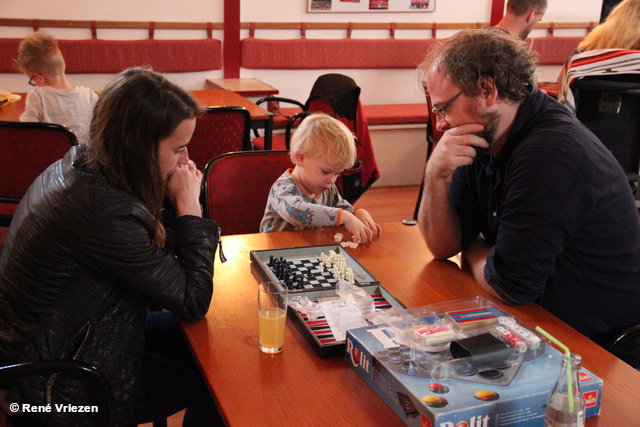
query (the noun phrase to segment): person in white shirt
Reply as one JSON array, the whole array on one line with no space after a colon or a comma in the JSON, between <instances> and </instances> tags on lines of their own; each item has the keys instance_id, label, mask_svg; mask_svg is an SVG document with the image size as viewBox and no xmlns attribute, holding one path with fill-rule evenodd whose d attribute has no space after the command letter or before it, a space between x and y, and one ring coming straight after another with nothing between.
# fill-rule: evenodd
<instances>
[{"instance_id":1,"label":"person in white shirt","mask_svg":"<svg viewBox=\"0 0 640 427\"><path fill-rule=\"evenodd\" d=\"M43 31L38 31L24 38L20 45L16 65L21 72L30 77L29 84L36 87L26 96L25 109L19 120L23 122L39 122L56 123L66 126L74 132L79 143L86 143L89 139L89 126L98 97L91 89L82 86L72 87L67 80L65 73L65 61L56 41L51 35Z\"/></svg>"}]
</instances>

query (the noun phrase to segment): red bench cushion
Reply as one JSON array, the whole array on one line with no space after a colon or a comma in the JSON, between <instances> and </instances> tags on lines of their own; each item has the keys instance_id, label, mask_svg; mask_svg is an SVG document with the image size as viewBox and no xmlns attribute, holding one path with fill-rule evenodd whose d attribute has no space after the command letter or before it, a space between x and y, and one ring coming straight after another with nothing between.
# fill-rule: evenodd
<instances>
[{"instance_id":1,"label":"red bench cushion","mask_svg":"<svg viewBox=\"0 0 640 427\"><path fill-rule=\"evenodd\" d=\"M65 58L66 66L66 72L71 74L112 73L117 73L131 66L150 66L156 71L166 73L192 72L222 69L222 49L221 42L214 38L191 40L159 40L155 39L135 40L103 40L99 39L77 40L59 40L59 46ZM0 73L7 73L16 72L14 61L17 56L20 39L0 39Z\"/></svg>"},{"instance_id":2,"label":"red bench cushion","mask_svg":"<svg viewBox=\"0 0 640 427\"><path fill-rule=\"evenodd\" d=\"M397 104L375 105L364 105L363 110L368 122L369 126L382 125L422 124L423 125L427 123L429 112L426 102L415 104Z\"/></svg>"},{"instance_id":3,"label":"red bench cushion","mask_svg":"<svg viewBox=\"0 0 640 427\"><path fill-rule=\"evenodd\" d=\"M246 38L241 41L241 67L253 69L412 69L422 62L427 52L438 39L308 39L272 40L252 38ZM533 49L539 52L539 65L563 65L582 39L581 37L541 37L533 39Z\"/></svg>"},{"instance_id":4,"label":"red bench cushion","mask_svg":"<svg viewBox=\"0 0 640 427\"><path fill-rule=\"evenodd\" d=\"M583 39L582 37L552 37L533 38L533 50L539 53L538 65L564 65L567 60L574 52L579 44ZM531 42L527 39L527 43Z\"/></svg>"},{"instance_id":5,"label":"red bench cushion","mask_svg":"<svg viewBox=\"0 0 640 427\"><path fill-rule=\"evenodd\" d=\"M421 124L422 125L426 124L429 114L428 107L426 103L408 104L365 105L361 106L369 126L394 125ZM301 110L294 108L281 108L278 115L274 117L274 129L285 129L287 119ZM275 125L281 121L276 121L277 116L282 118L282 125Z\"/></svg>"},{"instance_id":6,"label":"red bench cushion","mask_svg":"<svg viewBox=\"0 0 640 427\"><path fill-rule=\"evenodd\" d=\"M245 68L258 69L409 69L416 68L422 61L426 53L437 39L417 39L413 40L393 39L312 39L274 40L251 38L246 38L241 41L241 66Z\"/></svg>"}]
</instances>

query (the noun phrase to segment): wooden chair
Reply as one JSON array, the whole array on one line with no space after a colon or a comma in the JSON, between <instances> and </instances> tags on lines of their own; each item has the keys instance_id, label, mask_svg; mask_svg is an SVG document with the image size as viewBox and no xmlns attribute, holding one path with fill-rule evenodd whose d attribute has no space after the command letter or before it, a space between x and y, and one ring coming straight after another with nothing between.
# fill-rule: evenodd
<instances>
[{"instance_id":1,"label":"wooden chair","mask_svg":"<svg viewBox=\"0 0 640 427\"><path fill-rule=\"evenodd\" d=\"M10 122L0 121L0 226L8 226L20 201L33 181L50 165L63 157L70 147L77 144L76 136L65 126L47 123L23 122Z\"/></svg>"},{"instance_id":2,"label":"wooden chair","mask_svg":"<svg viewBox=\"0 0 640 427\"><path fill-rule=\"evenodd\" d=\"M188 148L189 156L196 164L197 168L202 168L212 159L224 153L238 151L246 151L252 149L250 137L251 123L251 117L249 112L245 107L229 106L223 107L210 107L204 109L204 113L197 118L196 127Z\"/></svg>"},{"instance_id":3,"label":"wooden chair","mask_svg":"<svg viewBox=\"0 0 640 427\"><path fill-rule=\"evenodd\" d=\"M260 223L264 214L268 196L271 187L278 177L288 169L294 166L287 151L277 150L255 151L246 152L234 152L221 155L211 160L204 169L203 190L204 217L217 220L223 234L242 234L259 232Z\"/></svg>"}]
</instances>

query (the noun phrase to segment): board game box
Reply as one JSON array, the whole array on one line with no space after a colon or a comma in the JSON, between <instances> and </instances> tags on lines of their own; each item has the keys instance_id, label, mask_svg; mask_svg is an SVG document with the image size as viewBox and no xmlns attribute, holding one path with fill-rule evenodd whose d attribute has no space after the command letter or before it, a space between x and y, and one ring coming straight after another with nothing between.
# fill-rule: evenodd
<instances>
[{"instance_id":1,"label":"board game box","mask_svg":"<svg viewBox=\"0 0 640 427\"><path fill-rule=\"evenodd\" d=\"M477 299L389 312L381 316L387 318L386 324L352 329L346 335L345 360L400 418L410 427L501 427L505 426L534 427L542 426L547 399L560 374L562 354L550 346L527 325L483 299ZM586 402L586 418L599 414L603 382L583 367L580 373L581 386ZM536 336L526 343L526 348L490 338L493 328L502 328L507 318L518 322L518 326ZM444 332L438 328L458 320L473 317L484 320L472 327L453 327L454 336L443 334L427 339L423 337L425 331ZM498 322L485 321L495 315Z\"/></svg>"},{"instance_id":2,"label":"board game box","mask_svg":"<svg viewBox=\"0 0 640 427\"><path fill-rule=\"evenodd\" d=\"M326 267L320 265L331 252L343 260L345 273L352 272L351 282L363 290L373 298L375 310L380 311L390 309L404 309L405 307L390 294L346 249L339 245L324 245L320 246L299 247L273 250L258 250L250 252L251 260L258 269L265 280L280 282L289 289L289 298L304 296L315 303L322 302L328 304L338 299L335 289L338 281L333 272L334 267L327 260ZM303 333L314 350L321 357L343 356L345 344L344 334L337 336L331 328L331 318L322 315L314 319L306 313L289 308L288 312Z\"/></svg>"}]
</instances>

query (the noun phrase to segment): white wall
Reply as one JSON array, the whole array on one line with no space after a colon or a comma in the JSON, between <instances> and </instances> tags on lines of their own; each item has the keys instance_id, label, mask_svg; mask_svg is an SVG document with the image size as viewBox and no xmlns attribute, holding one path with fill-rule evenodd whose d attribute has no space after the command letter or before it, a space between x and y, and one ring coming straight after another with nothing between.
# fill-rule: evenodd
<instances>
[{"instance_id":1,"label":"white wall","mask_svg":"<svg viewBox=\"0 0 640 427\"><path fill-rule=\"evenodd\" d=\"M223 22L223 0L112 0L108 1L88 0L65 0L53 1L31 0L0 0L0 18L104 20ZM434 13L307 13L307 0L241 0L241 21L247 22L489 22L491 0L437 0ZM411 70L328 70L306 71L256 70L241 69L241 77L257 77L280 89L282 95L304 100L318 75L328 72L342 72L353 77L363 89L362 96L364 104L422 102L422 95ZM544 21L573 22L598 21L602 0L551 0ZM188 73L170 76L188 89L202 89L206 78L222 77L222 70L201 73ZM24 76L0 75L0 89L18 92L29 91ZM100 91L112 76L70 75L72 83L91 87ZM146 31L99 30L99 38L131 39L147 37ZM204 38L203 31L168 31L156 30L155 38ZM89 29L46 29L59 38L90 38ZM0 37L23 37L30 32L30 28L0 27ZM344 37L343 32L307 31L307 37ZM257 37L298 37L296 33L257 31ZM397 31L396 38L431 37L427 32ZM558 68L541 69L541 78L552 81L557 76ZM387 36L377 32L355 31L353 37L362 38ZM214 37L223 39L222 31L214 31ZM439 31L439 38L447 35L446 31Z\"/></svg>"},{"instance_id":2,"label":"white wall","mask_svg":"<svg viewBox=\"0 0 640 427\"><path fill-rule=\"evenodd\" d=\"M65 0L53 1L31 0L0 0L0 17L4 18L195 22L223 22L223 0L112 0L108 1L88 0ZM491 0L436 0L435 12L426 13L307 13L307 0L241 0L241 21L270 22L489 22L490 16ZM362 89L361 99L366 104L401 103L420 103L425 101L413 70L259 70L241 69L241 77L255 77L279 89L280 95L304 101L317 77L322 74L336 72L350 75ZM372 128L372 139L382 176L376 185L419 185L426 152L424 127L411 126L406 128ZM543 22L575 22L598 21L602 0L551 0ZM203 89L206 78L222 78L222 70L208 72L173 74L167 76L187 89ZM111 80L112 75L68 75L71 84L88 86L98 92ZM15 92L26 92L30 90L25 76L0 74L0 89ZM108 39L140 39L148 37L146 31L130 30L98 30L98 37ZM89 29L46 29L59 39L77 39L90 38ZM155 31L155 38L205 38L204 31ZM262 38L295 38L299 36L296 31L274 31L258 30L256 36ZM29 28L0 27L0 37L22 38L33 30ZM306 36L310 38L344 38L344 31L309 31ZM539 80L556 80L560 66L538 68ZM396 30L396 38L432 37L430 32ZM353 38L373 38L388 37L387 32L369 31L354 31ZM555 31L555 35L582 36L585 32L578 30ZM452 32L438 30L438 38L449 36ZM214 31L213 37L223 40L222 31ZM532 36L543 36L544 32L535 30ZM248 37L248 31L243 31L242 37Z\"/></svg>"}]
</instances>

